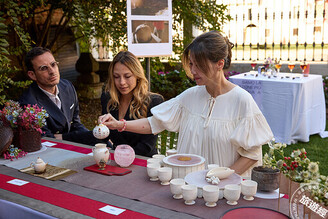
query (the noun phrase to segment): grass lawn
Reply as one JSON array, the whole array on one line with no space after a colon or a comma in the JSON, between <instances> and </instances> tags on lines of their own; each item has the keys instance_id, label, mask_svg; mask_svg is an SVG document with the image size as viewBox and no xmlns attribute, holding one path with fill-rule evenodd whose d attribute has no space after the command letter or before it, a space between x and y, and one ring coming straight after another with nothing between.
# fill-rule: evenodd
<instances>
[{"instance_id":1,"label":"grass lawn","mask_svg":"<svg viewBox=\"0 0 328 219\"><path fill-rule=\"evenodd\" d=\"M285 155L289 155L293 150L297 149L306 148L308 158L312 161L319 161L320 173L324 175L328 176L328 138L323 139L318 135L310 135L310 141L306 143L300 142L296 144L290 145L285 149ZM92 130L96 124L97 119L101 114L101 108L100 99L92 100L84 99L80 99L80 117L83 124L90 130ZM263 153L268 152L268 147L266 144L263 148ZM328 130L327 126L325 130Z\"/></svg>"}]
</instances>

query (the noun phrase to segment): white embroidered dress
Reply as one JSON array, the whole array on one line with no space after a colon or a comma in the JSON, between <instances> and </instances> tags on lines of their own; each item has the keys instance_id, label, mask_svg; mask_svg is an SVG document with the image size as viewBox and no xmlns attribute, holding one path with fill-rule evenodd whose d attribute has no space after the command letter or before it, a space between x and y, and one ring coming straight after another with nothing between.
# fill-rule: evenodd
<instances>
[{"instance_id":1,"label":"white embroidered dress","mask_svg":"<svg viewBox=\"0 0 328 219\"><path fill-rule=\"evenodd\" d=\"M165 129L170 131L179 132L178 144L177 147L178 153L186 153L195 154L203 156L208 164L216 164L227 167L231 166L241 155L258 161L254 166L262 164L262 150L261 146L269 141L273 138L272 132L265 118L259 109L252 97L248 92L237 86L225 94L220 95L215 98L211 97L204 86L196 86L188 89L176 97L157 106L151 109L153 116L148 118L153 133L159 133ZM251 168L242 175L250 176Z\"/></svg>"}]
</instances>

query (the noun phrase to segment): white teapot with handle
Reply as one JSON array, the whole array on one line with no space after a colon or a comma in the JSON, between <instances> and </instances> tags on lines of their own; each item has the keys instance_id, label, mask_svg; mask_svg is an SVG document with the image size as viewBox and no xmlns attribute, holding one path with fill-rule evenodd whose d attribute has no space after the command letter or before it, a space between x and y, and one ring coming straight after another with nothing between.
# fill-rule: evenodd
<instances>
[{"instance_id":1,"label":"white teapot with handle","mask_svg":"<svg viewBox=\"0 0 328 219\"><path fill-rule=\"evenodd\" d=\"M37 162L32 162L30 165L30 167L34 168L36 174L37 173L43 173L45 171L47 163L45 163L39 156L36 161Z\"/></svg>"},{"instance_id":2,"label":"white teapot with handle","mask_svg":"<svg viewBox=\"0 0 328 219\"><path fill-rule=\"evenodd\" d=\"M105 166L104 165L105 163L106 165L109 159L110 154L106 144L102 143L98 143L97 145L96 143L94 148L92 148L93 154L94 159L99 167ZM101 165L100 163L101 160Z\"/></svg>"}]
</instances>

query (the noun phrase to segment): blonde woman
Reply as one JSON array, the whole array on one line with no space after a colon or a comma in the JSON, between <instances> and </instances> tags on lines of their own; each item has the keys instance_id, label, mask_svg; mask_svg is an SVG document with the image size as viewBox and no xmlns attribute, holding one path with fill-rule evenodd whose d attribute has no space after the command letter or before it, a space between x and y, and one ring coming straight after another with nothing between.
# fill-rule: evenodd
<instances>
[{"instance_id":1,"label":"blonde woman","mask_svg":"<svg viewBox=\"0 0 328 219\"><path fill-rule=\"evenodd\" d=\"M208 163L216 164L234 169L237 173L249 177L253 166L261 165L262 159L262 145L270 141L273 137L272 132L266 120L251 95L246 91L228 81L224 76L224 70L230 66L232 45L227 38L217 31L210 31L199 36L185 49L182 60L184 68L189 76L196 81L197 86L188 89L176 97L167 101L152 109L153 116L146 119L142 119L126 122L118 121L109 114L101 116L98 120L112 129L121 129L123 126L126 131L141 133L158 133L165 129L171 131L179 132L179 136L177 148L179 153L187 153L200 155L204 157Z\"/></svg>"},{"instance_id":2,"label":"blonde woman","mask_svg":"<svg viewBox=\"0 0 328 219\"><path fill-rule=\"evenodd\" d=\"M158 94L152 93L148 91L148 82L145 76L144 71L137 57L130 52L126 51L120 51L114 58L109 68L109 75L105 90L101 97L102 111L103 114L110 113L115 119L123 122L142 118L146 118L152 115L150 111L151 108L163 102L163 97ZM118 145L123 144L128 144L134 149L136 154L150 157L154 154L157 154L156 143L157 139L157 135L149 134L138 134L130 132L123 132L126 127L122 127L121 129L111 131L109 137L113 144L114 148Z\"/></svg>"}]
</instances>

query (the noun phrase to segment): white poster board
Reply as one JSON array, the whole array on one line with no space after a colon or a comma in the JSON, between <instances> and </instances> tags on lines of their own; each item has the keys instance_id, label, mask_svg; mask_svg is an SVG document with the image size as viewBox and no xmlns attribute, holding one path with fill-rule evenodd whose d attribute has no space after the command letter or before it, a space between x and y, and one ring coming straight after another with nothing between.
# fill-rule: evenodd
<instances>
[{"instance_id":1,"label":"white poster board","mask_svg":"<svg viewBox=\"0 0 328 219\"><path fill-rule=\"evenodd\" d=\"M172 0L127 0L127 28L128 46L128 50L139 57L172 56Z\"/></svg>"}]
</instances>

